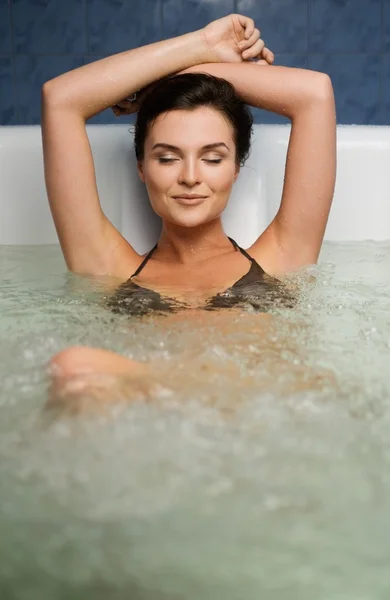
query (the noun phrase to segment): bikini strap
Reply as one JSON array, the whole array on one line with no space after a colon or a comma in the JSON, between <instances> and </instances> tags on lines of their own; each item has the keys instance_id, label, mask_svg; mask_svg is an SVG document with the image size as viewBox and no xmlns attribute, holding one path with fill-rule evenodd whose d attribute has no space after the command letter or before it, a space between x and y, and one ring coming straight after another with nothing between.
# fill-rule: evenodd
<instances>
[{"instance_id":1,"label":"bikini strap","mask_svg":"<svg viewBox=\"0 0 390 600\"><path fill-rule=\"evenodd\" d=\"M237 244L237 242L228 236L229 241L230 240L234 247L238 249L250 262L254 263L256 262L254 258L249 255L246 251Z\"/></svg>"},{"instance_id":2,"label":"bikini strap","mask_svg":"<svg viewBox=\"0 0 390 600\"><path fill-rule=\"evenodd\" d=\"M156 244L149 252L139 266L135 272L131 275L130 279L136 276L140 273L147 263L156 249L158 244L156 242Z\"/></svg>"},{"instance_id":3,"label":"bikini strap","mask_svg":"<svg viewBox=\"0 0 390 600\"><path fill-rule=\"evenodd\" d=\"M131 275L130 279L138 275L143 269L157 248L157 242L156 244L149 252L139 266L135 272ZM256 261L242 248L238 245L236 241L228 236L229 241L230 240L234 247L238 249L251 263L255 263Z\"/></svg>"}]
</instances>

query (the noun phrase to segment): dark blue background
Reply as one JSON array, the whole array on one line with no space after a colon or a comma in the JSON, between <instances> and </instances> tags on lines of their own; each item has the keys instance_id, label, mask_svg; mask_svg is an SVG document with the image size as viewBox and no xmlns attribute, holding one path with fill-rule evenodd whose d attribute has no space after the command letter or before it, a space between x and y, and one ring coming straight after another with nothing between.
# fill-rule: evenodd
<instances>
[{"instance_id":1,"label":"dark blue background","mask_svg":"<svg viewBox=\"0 0 390 600\"><path fill-rule=\"evenodd\" d=\"M323 70L331 76L336 94L338 122L346 124L390 124L390 0L0 0L0 124L34 124L40 122L40 90L44 81L87 62L121 51L200 28L212 20L233 12L238 12L253 17L267 44L276 54L276 64ZM255 122L285 122L281 117L255 109ZM93 118L93 122L117 122L109 110Z\"/></svg>"}]
</instances>

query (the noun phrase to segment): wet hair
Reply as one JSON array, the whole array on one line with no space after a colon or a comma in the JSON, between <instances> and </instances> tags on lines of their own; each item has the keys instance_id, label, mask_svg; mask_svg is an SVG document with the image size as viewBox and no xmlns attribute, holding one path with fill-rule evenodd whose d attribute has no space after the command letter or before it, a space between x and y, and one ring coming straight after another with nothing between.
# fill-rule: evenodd
<instances>
[{"instance_id":1,"label":"wet hair","mask_svg":"<svg viewBox=\"0 0 390 600\"><path fill-rule=\"evenodd\" d=\"M236 152L236 164L243 166L250 153L251 137L253 121L250 109L238 96L233 85L225 79L216 77L206 73L185 73L160 80L145 96L140 106L137 116L134 133L134 143L137 160L143 160L145 140L151 126L160 114L168 111L179 110L192 110L205 106L213 108L221 113L233 127Z\"/></svg>"}]
</instances>

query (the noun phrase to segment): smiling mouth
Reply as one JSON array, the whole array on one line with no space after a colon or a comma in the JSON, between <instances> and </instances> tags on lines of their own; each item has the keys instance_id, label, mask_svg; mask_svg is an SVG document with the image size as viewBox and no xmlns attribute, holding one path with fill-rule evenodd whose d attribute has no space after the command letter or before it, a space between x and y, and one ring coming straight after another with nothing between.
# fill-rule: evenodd
<instances>
[{"instance_id":1,"label":"smiling mouth","mask_svg":"<svg viewBox=\"0 0 390 600\"><path fill-rule=\"evenodd\" d=\"M179 203L184 205L188 205L192 206L193 205L197 205L203 202L207 197L201 196L203 197L197 196L199 197L179 197L177 196L173 198Z\"/></svg>"}]
</instances>

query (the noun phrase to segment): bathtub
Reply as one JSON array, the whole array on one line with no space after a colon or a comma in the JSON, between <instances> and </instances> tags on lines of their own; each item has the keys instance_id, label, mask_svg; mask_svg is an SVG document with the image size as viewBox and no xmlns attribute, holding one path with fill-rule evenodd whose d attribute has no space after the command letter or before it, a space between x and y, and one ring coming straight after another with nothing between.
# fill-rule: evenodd
<instances>
[{"instance_id":1,"label":"bathtub","mask_svg":"<svg viewBox=\"0 0 390 600\"><path fill-rule=\"evenodd\" d=\"M390 127L338 126L338 164L336 190L325 235L326 241L390 240ZM13 245L57 244L58 240L50 212L44 182L40 126L10 126L0 128L0 244ZM159 218L152 212L143 185L138 178L129 125L88 125L87 129L94 157L99 194L104 213L140 254L146 252L157 239L160 228ZM230 202L223 215L226 232L245 247L251 245L274 217L279 207L282 190L285 159L291 126L269 125L255 125L251 155L235 184Z\"/></svg>"},{"instance_id":2,"label":"bathtub","mask_svg":"<svg viewBox=\"0 0 390 600\"><path fill-rule=\"evenodd\" d=\"M348 127L338 128L338 171L336 191L319 263L308 270L315 277L297 276L300 289L299 305L292 311L276 304L271 314L187 314L145 321L114 315L104 308L105 280L67 273L49 209L44 182L40 127L2 127L0 133L0 599L52 600L56 598L77 600L203 598L217 600L383 598L389 597L390 401L390 241L390 128ZM51 356L72 344L103 347L135 359L162 363L161 384L151 402L130 402L123 413L113 408L113 418L57 419L44 411L50 380L44 369ZM95 162L100 199L106 215L139 252L146 252L158 236L160 223L151 210L136 170L128 125L88 126ZM289 128L282 126L255 126L252 155L240 175L223 218L227 232L247 247L274 217L280 201ZM133 398L133 381L123 392Z\"/></svg>"}]
</instances>

